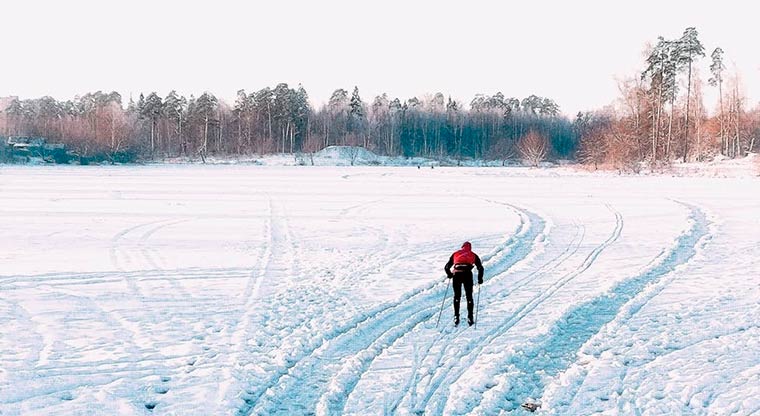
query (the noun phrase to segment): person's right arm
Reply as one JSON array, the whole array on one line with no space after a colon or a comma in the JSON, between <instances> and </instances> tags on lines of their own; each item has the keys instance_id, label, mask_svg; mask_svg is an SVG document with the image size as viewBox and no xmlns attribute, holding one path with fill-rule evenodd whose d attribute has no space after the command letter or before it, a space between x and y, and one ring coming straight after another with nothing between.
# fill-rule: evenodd
<instances>
[{"instance_id":1,"label":"person's right arm","mask_svg":"<svg viewBox=\"0 0 760 416\"><path fill-rule=\"evenodd\" d=\"M454 262L453 255L452 255L446 264L444 269L448 278L453 278L453 275L451 271L451 267L453 266Z\"/></svg>"}]
</instances>

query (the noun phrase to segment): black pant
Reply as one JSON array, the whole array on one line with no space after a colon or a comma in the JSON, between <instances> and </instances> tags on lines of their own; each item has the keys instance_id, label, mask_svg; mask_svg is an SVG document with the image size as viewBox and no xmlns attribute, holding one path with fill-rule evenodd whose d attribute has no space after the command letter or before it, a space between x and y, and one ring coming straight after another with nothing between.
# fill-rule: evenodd
<instances>
[{"instance_id":1,"label":"black pant","mask_svg":"<svg viewBox=\"0 0 760 416\"><path fill-rule=\"evenodd\" d=\"M453 302L455 316L459 316L460 303L461 297L461 290L463 284L464 286L467 304L468 317L471 321L473 318L473 310L474 306L473 297L473 277L471 273L455 273L452 280L454 297Z\"/></svg>"}]
</instances>

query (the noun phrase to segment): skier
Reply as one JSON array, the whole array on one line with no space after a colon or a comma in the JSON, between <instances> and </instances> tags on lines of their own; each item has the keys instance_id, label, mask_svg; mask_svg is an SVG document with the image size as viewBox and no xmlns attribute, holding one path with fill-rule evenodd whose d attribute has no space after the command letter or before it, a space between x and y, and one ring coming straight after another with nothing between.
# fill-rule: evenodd
<instances>
[{"instance_id":1,"label":"skier","mask_svg":"<svg viewBox=\"0 0 760 416\"><path fill-rule=\"evenodd\" d=\"M444 269L448 278L452 280L454 295L453 304L455 317L454 322L457 326L460 321L459 314L462 284L464 286L467 303L468 317L468 325L474 325L473 310L474 305L473 298L473 277L472 270L475 266L478 271L478 285L482 284L483 280L484 270L480 258L472 251L470 242L465 242L461 249L452 254Z\"/></svg>"}]
</instances>

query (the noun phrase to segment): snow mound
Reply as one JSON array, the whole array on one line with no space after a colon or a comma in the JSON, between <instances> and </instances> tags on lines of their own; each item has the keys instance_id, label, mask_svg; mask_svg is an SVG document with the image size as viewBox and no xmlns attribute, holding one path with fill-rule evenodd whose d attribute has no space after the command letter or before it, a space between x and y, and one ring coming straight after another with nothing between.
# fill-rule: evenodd
<instances>
[{"instance_id":1,"label":"snow mound","mask_svg":"<svg viewBox=\"0 0 760 416\"><path fill-rule=\"evenodd\" d=\"M320 158L337 159L347 161L361 162L365 163L370 162L376 162L379 160L379 156L363 147L355 146L329 146L315 153L315 156Z\"/></svg>"}]
</instances>

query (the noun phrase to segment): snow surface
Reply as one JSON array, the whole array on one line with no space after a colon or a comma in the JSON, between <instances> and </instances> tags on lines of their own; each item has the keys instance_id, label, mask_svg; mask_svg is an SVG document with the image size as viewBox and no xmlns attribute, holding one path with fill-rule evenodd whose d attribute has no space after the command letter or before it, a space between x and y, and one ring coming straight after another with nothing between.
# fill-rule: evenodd
<instances>
[{"instance_id":1,"label":"snow surface","mask_svg":"<svg viewBox=\"0 0 760 416\"><path fill-rule=\"evenodd\" d=\"M0 414L254 415L523 414L522 402L541 403L537 414L698 414L760 414L760 267L756 256L760 238L760 180L753 178L610 177L569 171L504 168L314 167L154 165L141 167L0 167ZM464 240L472 241L486 268L485 283L480 287L478 327L452 327L451 293L441 267ZM447 295L440 325L435 326L443 296Z\"/></svg>"}]
</instances>

